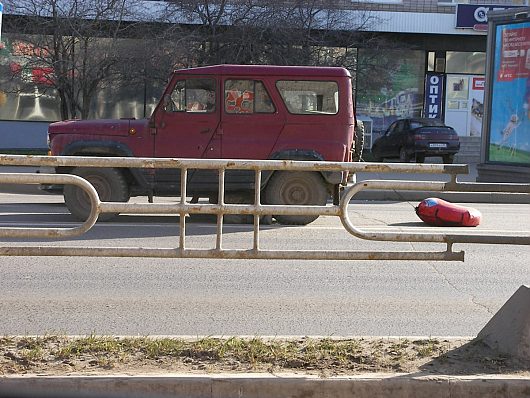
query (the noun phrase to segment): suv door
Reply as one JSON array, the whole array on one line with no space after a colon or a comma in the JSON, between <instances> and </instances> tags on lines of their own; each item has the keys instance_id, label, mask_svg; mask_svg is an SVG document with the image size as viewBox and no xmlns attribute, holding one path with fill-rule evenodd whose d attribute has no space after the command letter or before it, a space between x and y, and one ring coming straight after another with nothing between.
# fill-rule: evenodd
<instances>
[{"instance_id":1,"label":"suv door","mask_svg":"<svg viewBox=\"0 0 530 398\"><path fill-rule=\"evenodd\" d=\"M162 104L158 108L155 114L155 123L156 131L154 147L156 157L199 158L220 158L220 148L210 145L212 138L218 127L220 110L218 105L217 86L217 80L210 76L194 76L190 77L178 76L164 96ZM179 190L180 180L180 169L155 169L155 179L158 192L174 192ZM187 177L192 180L194 172L190 170Z\"/></svg>"},{"instance_id":2,"label":"suv door","mask_svg":"<svg viewBox=\"0 0 530 398\"><path fill-rule=\"evenodd\" d=\"M270 90L262 80L244 78L226 77L223 83L223 107L221 117L221 122L218 132L218 137L221 143L221 157L231 159L267 159L285 124L285 115L280 113L274 103L270 94Z\"/></svg>"},{"instance_id":3,"label":"suv door","mask_svg":"<svg viewBox=\"0 0 530 398\"><path fill-rule=\"evenodd\" d=\"M221 113L221 123L211 145L220 148L222 158L229 159L269 159L272 150L285 124L285 114L279 111L270 94L273 87L267 87L266 81L251 78L225 77L223 83L223 101ZM255 179L254 172L241 170L227 170L225 179L227 191L238 191L253 188Z\"/></svg>"}]
</instances>

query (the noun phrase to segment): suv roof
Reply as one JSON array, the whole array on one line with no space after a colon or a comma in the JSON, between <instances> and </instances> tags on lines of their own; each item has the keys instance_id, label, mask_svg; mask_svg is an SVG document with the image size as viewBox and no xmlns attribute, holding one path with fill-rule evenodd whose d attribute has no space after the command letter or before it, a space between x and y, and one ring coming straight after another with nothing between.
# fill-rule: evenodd
<instances>
[{"instance_id":1,"label":"suv roof","mask_svg":"<svg viewBox=\"0 0 530 398\"><path fill-rule=\"evenodd\" d=\"M272 76L276 75L289 76L303 76L320 77L324 76L343 77L352 77L347 69L340 67L322 67L300 66L284 66L262 65L235 65L225 64L219 65L182 69L176 70L175 73L180 74L220 74L229 75L233 74L238 75L264 75Z\"/></svg>"}]
</instances>

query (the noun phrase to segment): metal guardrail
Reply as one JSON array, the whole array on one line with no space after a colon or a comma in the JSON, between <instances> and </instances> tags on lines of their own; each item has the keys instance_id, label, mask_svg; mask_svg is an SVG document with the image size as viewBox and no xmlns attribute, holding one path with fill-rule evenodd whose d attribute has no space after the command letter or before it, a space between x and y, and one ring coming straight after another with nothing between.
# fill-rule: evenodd
<instances>
[{"instance_id":1,"label":"metal guardrail","mask_svg":"<svg viewBox=\"0 0 530 398\"><path fill-rule=\"evenodd\" d=\"M187 174L189 169L202 169L219 170L219 204L188 203L185 194L181 195L180 203L141 204L110 202L101 202L95 189L89 182L77 176L65 174L40 174L12 173L0 174L0 184L72 184L86 191L91 203L91 211L87 221L74 228L0 228L0 238L64 238L82 235L93 227L100 213L159 214L178 214L180 227L179 246L175 248L85 247L17 246L0 246L0 256L70 256L125 257L263 259L361 260L443 260L464 261L464 252L453 252L453 243L462 243L530 245L530 233L493 235L476 233L448 233L444 232L416 233L399 231L387 232L369 232L353 225L347 211L350 200L361 190L406 190L446 192L519 193L530 195L530 184L461 183L456 175L469 173L468 165L354 163L303 161L271 161L147 158L97 157L59 157L8 155L0 155L0 166L97 167L136 168L173 168L181 170L181 193L187 193ZM262 172L273 170L297 171L388 172L446 174L450 176L449 182L427 181L376 180L363 181L347 187L341 196L339 205L314 206L290 205L261 205L261 189L255 189L254 204L225 204L224 199L225 171L234 169L255 171L255 187L261 187ZM264 215L322 215L339 217L346 231L359 238L369 240L404 242L433 242L446 244L446 251L432 251L364 251L266 250L260 249L260 217ZM251 249L229 250L222 247L224 214L254 215L253 245ZM216 245L214 249L195 249L186 247L186 214L212 214L217 216L217 230Z\"/></svg>"}]
</instances>

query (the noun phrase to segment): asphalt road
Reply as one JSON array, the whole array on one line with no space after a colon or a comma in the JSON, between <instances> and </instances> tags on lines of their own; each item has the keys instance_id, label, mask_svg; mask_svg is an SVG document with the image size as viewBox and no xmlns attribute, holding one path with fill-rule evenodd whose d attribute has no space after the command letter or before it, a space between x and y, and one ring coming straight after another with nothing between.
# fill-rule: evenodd
<instances>
[{"instance_id":1,"label":"asphalt road","mask_svg":"<svg viewBox=\"0 0 530 398\"><path fill-rule=\"evenodd\" d=\"M530 283L529 246L469 245L458 244L454 249L466 251L466 262L402 261L294 261L112 258L0 257L0 334L41 334L45 333L139 335L283 335L474 336L520 285ZM56 242L33 240L2 239L2 245L38 245L158 247L178 247L178 229L177 217L122 215L115 222L99 224L82 238ZM283 227L275 224L262 227L262 249L293 249L424 250L428 248L443 250L443 245L362 241L347 234L338 219L325 217L305 227ZM2 193L0 197L0 226L74 226L60 196ZM350 205L350 217L355 224L364 227L414 228L422 226L413 209L414 202L355 202ZM529 231L529 205L502 204L494 205L481 203L474 206L483 213L483 223L477 228L465 231L491 233L501 230ZM194 247L214 247L216 226L208 217L190 217L187 243ZM251 225L226 225L223 241L226 248L247 248L252 246Z\"/></svg>"}]
</instances>

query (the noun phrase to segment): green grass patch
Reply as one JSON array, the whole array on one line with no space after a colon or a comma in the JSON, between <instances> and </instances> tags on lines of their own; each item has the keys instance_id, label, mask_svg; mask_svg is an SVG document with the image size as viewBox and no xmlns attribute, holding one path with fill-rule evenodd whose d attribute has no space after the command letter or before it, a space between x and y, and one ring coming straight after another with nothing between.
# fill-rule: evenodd
<instances>
[{"instance_id":1,"label":"green grass patch","mask_svg":"<svg viewBox=\"0 0 530 398\"><path fill-rule=\"evenodd\" d=\"M512 149L511 147L505 146L502 147L496 144L490 144L489 155L489 160L491 161L506 162L511 163L526 164L526 165L530 164L530 152L517 149Z\"/></svg>"}]
</instances>

